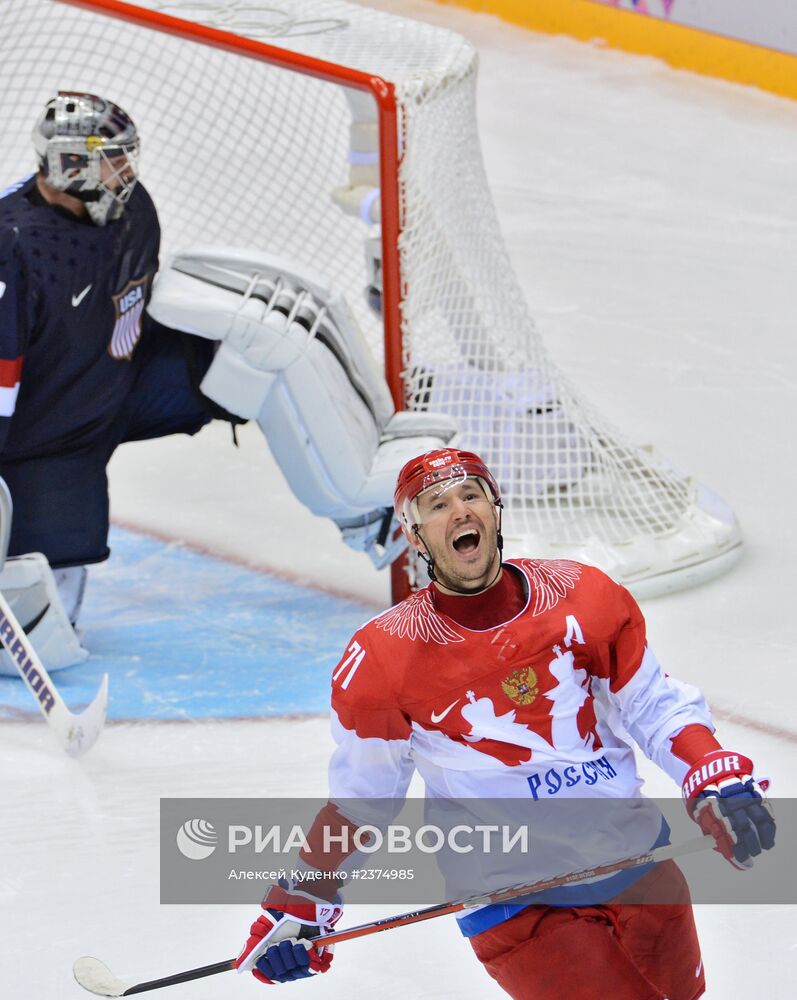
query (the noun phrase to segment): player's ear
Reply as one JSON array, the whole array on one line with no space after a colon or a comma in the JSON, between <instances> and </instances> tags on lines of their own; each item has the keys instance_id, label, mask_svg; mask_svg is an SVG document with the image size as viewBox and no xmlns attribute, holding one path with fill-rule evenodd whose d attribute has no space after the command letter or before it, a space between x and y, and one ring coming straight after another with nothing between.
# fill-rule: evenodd
<instances>
[{"instance_id":1,"label":"player's ear","mask_svg":"<svg viewBox=\"0 0 797 1000\"><path fill-rule=\"evenodd\" d=\"M402 525L402 530L410 545L412 547L421 553L428 554L425 546L420 537L416 526L410 528L405 525Z\"/></svg>"}]
</instances>

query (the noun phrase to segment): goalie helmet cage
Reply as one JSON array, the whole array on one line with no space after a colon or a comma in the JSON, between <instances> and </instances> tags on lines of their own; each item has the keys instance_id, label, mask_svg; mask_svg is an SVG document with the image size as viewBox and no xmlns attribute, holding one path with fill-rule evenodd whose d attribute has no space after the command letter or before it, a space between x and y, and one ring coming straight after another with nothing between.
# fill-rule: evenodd
<instances>
[{"instance_id":1,"label":"goalie helmet cage","mask_svg":"<svg viewBox=\"0 0 797 1000\"><path fill-rule=\"evenodd\" d=\"M503 489L505 553L573 559L597 565L643 598L715 577L736 559L741 544L737 522L725 503L647 448L632 444L596 412L548 357L512 271L485 177L475 116L476 52L463 38L446 30L337 0L270 0L268 5L232 0L151 0L135 5L106 0L5 0L0 11L0 102L5 133L2 188L34 170L29 132L43 104L61 88L107 95L133 116L143 140L143 178L159 209L165 252L198 243L232 245L274 253L312 267L346 295L386 377L397 406L445 412L462 428L457 444L484 456ZM384 324L368 306L364 290L370 279L366 249L381 246Z\"/></svg>"}]
</instances>

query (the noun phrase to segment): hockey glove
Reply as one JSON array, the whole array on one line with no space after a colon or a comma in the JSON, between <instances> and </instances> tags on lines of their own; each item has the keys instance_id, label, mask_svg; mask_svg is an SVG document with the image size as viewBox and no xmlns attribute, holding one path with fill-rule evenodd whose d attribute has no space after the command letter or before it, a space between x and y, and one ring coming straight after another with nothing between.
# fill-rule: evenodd
<instances>
[{"instance_id":1,"label":"hockey glove","mask_svg":"<svg viewBox=\"0 0 797 1000\"><path fill-rule=\"evenodd\" d=\"M330 903L299 891L282 879L279 884L272 886L262 904L264 912L251 926L248 939L236 962L238 973L250 971L261 983L272 984L305 978L328 971L333 958L333 946L314 948L310 939L310 934L330 932L342 913L342 902L338 896Z\"/></svg>"},{"instance_id":2,"label":"hockey glove","mask_svg":"<svg viewBox=\"0 0 797 1000\"><path fill-rule=\"evenodd\" d=\"M754 770L752 761L743 755L720 749L712 751L701 758L690 768L683 782L682 790L688 812L705 833L715 838L716 849L737 869L744 870L752 867L754 857L774 846L776 829L772 810L764 795L769 783L765 780L759 785L752 776Z\"/></svg>"}]
</instances>

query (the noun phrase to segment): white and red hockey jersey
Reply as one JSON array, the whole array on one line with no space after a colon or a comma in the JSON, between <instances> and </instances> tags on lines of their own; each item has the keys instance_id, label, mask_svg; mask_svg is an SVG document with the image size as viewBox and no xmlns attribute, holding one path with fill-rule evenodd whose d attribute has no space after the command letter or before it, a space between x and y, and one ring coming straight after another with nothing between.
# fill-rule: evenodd
<instances>
[{"instance_id":1,"label":"white and red hockey jersey","mask_svg":"<svg viewBox=\"0 0 797 1000\"><path fill-rule=\"evenodd\" d=\"M509 620L483 630L471 630L437 609L431 585L368 622L354 636L332 675L332 726L337 747L330 764L330 796L333 801L362 798L403 798L415 768L425 781L427 798L552 800L609 798L620 800L610 829L588 836L566 837L560 845L558 872L585 868L599 862L644 852L663 840L659 810L642 808L639 777L629 737L679 784L687 766L671 753L671 739L687 726L698 724L714 729L701 692L666 675L646 643L644 617L630 594L597 569L573 562L520 559L504 563L504 572L522 574L527 599L522 610ZM501 907L463 919L465 933L474 933L516 912L516 907ZM621 889L617 876L605 881L603 899ZM558 890L544 901L567 901L567 890Z\"/></svg>"}]
</instances>

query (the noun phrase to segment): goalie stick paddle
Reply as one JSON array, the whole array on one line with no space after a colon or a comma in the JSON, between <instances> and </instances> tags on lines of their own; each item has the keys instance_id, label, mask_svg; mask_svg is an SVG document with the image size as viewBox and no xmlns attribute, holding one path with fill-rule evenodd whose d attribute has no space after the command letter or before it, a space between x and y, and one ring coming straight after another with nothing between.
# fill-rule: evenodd
<instances>
[{"instance_id":1,"label":"goalie stick paddle","mask_svg":"<svg viewBox=\"0 0 797 1000\"><path fill-rule=\"evenodd\" d=\"M68 709L6 600L0 592L0 637L10 657L61 745L68 755L76 757L86 752L96 741L104 725L107 710L108 688L108 675L104 674L98 692L93 700L81 714L74 714Z\"/></svg>"},{"instance_id":2,"label":"goalie stick paddle","mask_svg":"<svg viewBox=\"0 0 797 1000\"><path fill-rule=\"evenodd\" d=\"M713 837L706 835L675 845L666 845L652 850L644 854L540 881L516 885L451 902L439 904L313 938L314 945L332 944L373 934L445 915L453 914L471 907L509 901L554 888L589 880L624 870L665 861L715 846ZM76 981L87 991L103 997L129 996L229 971L235 968L235 958L158 979L129 986L113 975L104 963L93 957L81 957L74 962L73 971Z\"/></svg>"}]
</instances>

